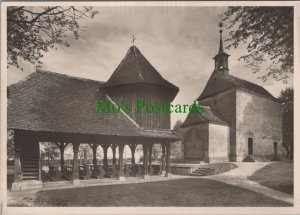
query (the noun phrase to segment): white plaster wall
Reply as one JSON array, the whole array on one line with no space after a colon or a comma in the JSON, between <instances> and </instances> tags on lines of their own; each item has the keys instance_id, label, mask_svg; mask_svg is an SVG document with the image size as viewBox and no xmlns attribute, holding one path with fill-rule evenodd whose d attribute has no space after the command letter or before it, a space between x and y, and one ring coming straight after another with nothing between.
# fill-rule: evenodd
<instances>
[{"instance_id":1,"label":"white plaster wall","mask_svg":"<svg viewBox=\"0 0 300 215\"><path fill-rule=\"evenodd\" d=\"M256 95L241 91L237 91L236 98L236 145L237 161L242 161L248 154L248 137L253 138L253 154L256 159L261 160L270 160L274 154L273 142L278 142L278 155L282 156L283 152L282 147L282 121L281 104L261 97Z\"/></svg>"},{"instance_id":2,"label":"white plaster wall","mask_svg":"<svg viewBox=\"0 0 300 215\"><path fill-rule=\"evenodd\" d=\"M229 161L229 154L230 134L230 127L226 125L221 125L217 124L209 123L209 162L225 162Z\"/></svg>"}]
</instances>

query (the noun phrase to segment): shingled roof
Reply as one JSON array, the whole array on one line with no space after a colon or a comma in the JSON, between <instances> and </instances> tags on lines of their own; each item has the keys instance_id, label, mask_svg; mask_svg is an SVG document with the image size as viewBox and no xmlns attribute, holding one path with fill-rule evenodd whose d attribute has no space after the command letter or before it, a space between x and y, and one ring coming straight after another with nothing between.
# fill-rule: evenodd
<instances>
[{"instance_id":1,"label":"shingled roof","mask_svg":"<svg viewBox=\"0 0 300 215\"><path fill-rule=\"evenodd\" d=\"M97 102L99 98L104 104L110 98L97 89L103 84L103 82L69 76L51 72L41 71L37 71L30 75L24 80L8 87L8 128L13 129L21 129L35 131L65 132L69 133L90 134L96 134L122 136L143 136L143 129L138 126L125 112L113 113L97 113ZM179 139L178 135L172 134L161 137L159 134L159 138L170 138Z\"/></svg>"},{"instance_id":2,"label":"shingled roof","mask_svg":"<svg viewBox=\"0 0 300 215\"><path fill-rule=\"evenodd\" d=\"M218 71L214 71L206 85L203 91L197 100L201 100L219 93L230 89L244 89L251 92L255 93L261 96L274 101L278 101L277 99L270 94L267 90L262 87L258 85L242 79L240 79L231 75Z\"/></svg>"},{"instance_id":3,"label":"shingled roof","mask_svg":"<svg viewBox=\"0 0 300 215\"><path fill-rule=\"evenodd\" d=\"M211 123L221 124L225 125L229 125L229 123L228 122L224 120L214 112L211 110L209 106L204 106L204 111L201 113L189 113L187 117L183 123L181 127L186 127L192 125L204 123L210 122Z\"/></svg>"},{"instance_id":4,"label":"shingled roof","mask_svg":"<svg viewBox=\"0 0 300 215\"><path fill-rule=\"evenodd\" d=\"M171 83L164 79L160 74L150 63L143 55L140 51L136 46L131 46L126 55L109 79L103 86L104 87L116 86L120 85L138 83L145 83L157 85L164 87L173 89L178 92L179 88Z\"/></svg>"}]
</instances>

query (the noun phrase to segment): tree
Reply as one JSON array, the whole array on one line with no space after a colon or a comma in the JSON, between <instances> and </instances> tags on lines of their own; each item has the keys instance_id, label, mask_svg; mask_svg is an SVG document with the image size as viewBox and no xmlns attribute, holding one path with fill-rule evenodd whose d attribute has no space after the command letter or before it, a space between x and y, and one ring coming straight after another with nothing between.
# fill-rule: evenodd
<instances>
[{"instance_id":1,"label":"tree","mask_svg":"<svg viewBox=\"0 0 300 215\"><path fill-rule=\"evenodd\" d=\"M183 149L182 145L182 141L180 139L179 141L175 141L177 142L171 144L171 156L176 159L181 159L183 156L182 149ZM181 124L182 126L182 121L178 120L175 124L173 128L173 131L179 135L183 134L182 133Z\"/></svg>"},{"instance_id":2,"label":"tree","mask_svg":"<svg viewBox=\"0 0 300 215\"><path fill-rule=\"evenodd\" d=\"M283 120L282 122L283 126L283 145L287 150L287 156L289 159L293 159L293 150L294 140L293 142L294 134L294 92L292 88L287 88L284 90L282 90L278 99L280 100L282 104Z\"/></svg>"},{"instance_id":3,"label":"tree","mask_svg":"<svg viewBox=\"0 0 300 215\"><path fill-rule=\"evenodd\" d=\"M249 52L238 59L246 62L245 66L252 69L254 73L261 72L263 69L263 63L267 63L266 72L257 77L265 82L268 78L272 78L286 82L287 78L293 73L294 58L293 47L293 23L293 7L229 7L222 15L222 20L227 24L227 28L232 30L228 33L230 37L225 41L229 42L228 48L232 47L236 48L241 44L247 44L247 51Z\"/></svg>"},{"instance_id":4,"label":"tree","mask_svg":"<svg viewBox=\"0 0 300 215\"><path fill-rule=\"evenodd\" d=\"M55 143L49 142L44 142L43 144L42 142L41 153L41 160L47 160L47 163L48 165L53 164L53 160L59 158L60 152L59 148L58 147Z\"/></svg>"},{"instance_id":5,"label":"tree","mask_svg":"<svg viewBox=\"0 0 300 215\"><path fill-rule=\"evenodd\" d=\"M22 70L24 69L20 64L21 61L26 61L40 67L42 63L40 59L45 51L46 52L51 48L57 48L57 45L64 47L69 47L70 44L65 40L66 36L66 32L72 32L77 40L79 37L79 31L83 30L78 21L82 19L92 19L99 11L94 11L92 7L83 7L79 9L72 6L68 7L52 6L40 7L11 6L7 8L7 42L8 62L8 66L13 66Z\"/></svg>"}]
</instances>

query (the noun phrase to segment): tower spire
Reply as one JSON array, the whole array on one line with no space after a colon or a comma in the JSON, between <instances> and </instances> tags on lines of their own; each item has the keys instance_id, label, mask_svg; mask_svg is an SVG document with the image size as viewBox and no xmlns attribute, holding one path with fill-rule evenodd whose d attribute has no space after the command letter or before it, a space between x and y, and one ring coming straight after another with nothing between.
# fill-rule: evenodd
<instances>
[{"instance_id":1,"label":"tower spire","mask_svg":"<svg viewBox=\"0 0 300 215\"><path fill-rule=\"evenodd\" d=\"M221 54L219 53L224 53L223 44L222 35L223 29L222 31L223 23L221 22L219 23L220 31L219 29L220 37L220 43L219 52L217 53Z\"/></svg>"},{"instance_id":2,"label":"tower spire","mask_svg":"<svg viewBox=\"0 0 300 215\"><path fill-rule=\"evenodd\" d=\"M226 75L228 72L228 59L229 55L224 51L222 35L223 29L222 31L223 23L221 22L219 23L220 31L219 29L220 37L220 43L219 50L218 54L214 57L215 63L215 70L219 71L223 71Z\"/></svg>"}]
</instances>

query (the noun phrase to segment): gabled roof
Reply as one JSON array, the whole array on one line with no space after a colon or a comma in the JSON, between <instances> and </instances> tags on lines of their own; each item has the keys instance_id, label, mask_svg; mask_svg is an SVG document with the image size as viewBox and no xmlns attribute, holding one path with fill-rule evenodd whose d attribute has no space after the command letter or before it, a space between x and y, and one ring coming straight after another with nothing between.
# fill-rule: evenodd
<instances>
[{"instance_id":1,"label":"gabled roof","mask_svg":"<svg viewBox=\"0 0 300 215\"><path fill-rule=\"evenodd\" d=\"M122 113L97 113L97 100L99 99L106 103L107 98L97 90L103 82L73 77L52 72L38 71L33 73L22 82L12 85L8 88L9 92L8 103L8 128L31 130L36 131L43 131L62 132L88 134L103 134L110 135L133 136L138 135L139 128L135 125Z\"/></svg>"},{"instance_id":2,"label":"gabled roof","mask_svg":"<svg viewBox=\"0 0 300 215\"><path fill-rule=\"evenodd\" d=\"M181 127L186 127L192 125L204 123L209 123L207 122L218 124L229 125L229 123L228 122L224 120L214 112L211 110L209 106L204 106L204 111L201 113L192 113L194 112L189 113L187 117L183 123Z\"/></svg>"},{"instance_id":3,"label":"gabled roof","mask_svg":"<svg viewBox=\"0 0 300 215\"><path fill-rule=\"evenodd\" d=\"M99 98L104 105L110 98L97 89L103 84L103 82L81 78L69 76L52 72L42 71L37 71L30 75L24 80L8 87L8 129L21 129L35 131L62 132L81 134L90 134L122 136L145 136L143 128L139 127L125 112L121 111L118 113L97 113L97 103ZM157 135L158 138L181 139L175 134L169 130L167 135ZM156 137L154 134L150 137Z\"/></svg>"},{"instance_id":4,"label":"gabled roof","mask_svg":"<svg viewBox=\"0 0 300 215\"><path fill-rule=\"evenodd\" d=\"M219 93L230 89L244 89L257 94L261 96L274 101L278 101L277 99L270 94L267 90L262 87L258 85L242 79L240 79L231 75L225 73L221 71L214 71L201 94L197 99L197 100L201 100Z\"/></svg>"},{"instance_id":5,"label":"gabled roof","mask_svg":"<svg viewBox=\"0 0 300 215\"><path fill-rule=\"evenodd\" d=\"M131 46L126 55L114 72L109 79L103 86L104 87L116 86L120 85L138 83L147 83L157 85L164 87L173 89L178 92L179 88L174 85L163 78L157 70L153 67L136 46Z\"/></svg>"}]
</instances>

